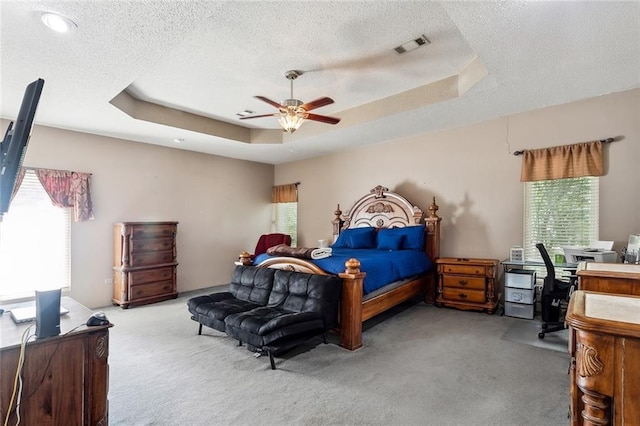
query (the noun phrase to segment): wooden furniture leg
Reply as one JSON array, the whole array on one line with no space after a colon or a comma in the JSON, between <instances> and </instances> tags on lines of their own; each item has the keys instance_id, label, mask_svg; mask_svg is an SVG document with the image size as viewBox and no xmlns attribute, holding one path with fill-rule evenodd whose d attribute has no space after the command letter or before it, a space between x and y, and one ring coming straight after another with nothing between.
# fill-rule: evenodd
<instances>
[{"instance_id":1,"label":"wooden furniture leg","mask_svg":"<svg viewBox=\"0 0 640 426\"><path fill-rule=\"evenodd\" d=\"M583 387L579 387L583 394L581 399L584 404L584 409L581 414L583 419L583 425L588 426L594 425L592 426L608 425L610 416L609 413L610 406L608 397Z\"/></svg>"},{"instance_id":2,"label":"wooden furniture leg","mask_svg":"<svg viewBox=\"0 0 640 426\"><path fill-rule=\"evenodd\" d=\"M353 258L346 262L346 271L338 275L343 279L343 292L340 323L341 331L341 346L350 350L354 350L362 346L362 308L363 280L366 274L359 271L360 262Z\"/></svg>"}]
</instances>

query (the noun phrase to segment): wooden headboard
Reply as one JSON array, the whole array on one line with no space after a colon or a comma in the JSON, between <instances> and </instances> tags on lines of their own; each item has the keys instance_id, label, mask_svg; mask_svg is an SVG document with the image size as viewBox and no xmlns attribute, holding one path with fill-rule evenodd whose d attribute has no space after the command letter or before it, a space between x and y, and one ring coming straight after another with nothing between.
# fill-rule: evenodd
<instances>
[{"instance_id":1,"label":"wooden headboard","mask_svg":"<svg viewBox=\"0 0 640 426\"><path fill-rule=\"evenodd\" d=\"M424 219L425 227L425 251L431 260L439 259L440 241L440 223L441 219L436 213L439 208L435 202L435 196L429 208L430 215L423 219L423 211L395 192L390 192L388 188L379 185L370 190L369 194L364 196L354 203L353 207L343 215L338 204L333 223L333 232L334 242L341 230L349 228L365 227L388 228L420 225Z\"/></svg>"}]
</instances>

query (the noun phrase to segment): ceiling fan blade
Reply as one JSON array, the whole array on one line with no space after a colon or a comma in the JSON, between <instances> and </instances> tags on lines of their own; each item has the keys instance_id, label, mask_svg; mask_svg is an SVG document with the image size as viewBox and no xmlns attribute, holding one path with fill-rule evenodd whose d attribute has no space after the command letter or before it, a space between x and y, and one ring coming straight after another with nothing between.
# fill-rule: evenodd
<instances>
[{"instance_id":1,"label":"ceiling fan blade","mask_svg":"<svg viewBox=\"0 0 640 426\"><path fill-rule=\"evenodd\" d=\"M278 113L273 114L273 113L271 114L265 114L261 115L247 116L241 117L239 118L240 120L257 118L268 117L272 117Z\"/></svg>"},{"instance_id":2,"label":"ceiling fan blade","mask_svg":"<svg viewBox=\"0 0 640 426\"><path fill-rule=\"evenodd\" d=\"M314 114L309 113L306 119L325 123L334 125L339 123L340 122L340 118L338 118L326 116Z\"/></svg>"},{"instance_id":3,"label":"ceiling fan blade","mask_svg":"<svg viewBox=\"0 0 640 426\"><path fill-rule=\"evenodd\" d=\"M261 100L279 109L280 108L283 106L281 104L262 96L254 96L254 98Z\"/></svg>"},{"instance_id":4,"label":"ceiling fan blade","mask_svg":"<svg viewBox=\"0 0 640 426\"><path fill-rule=\"evenodd\" d=\"M334 100L328 97L323 97L307 103L301 105L301 108L305 109L306 111L310 111L314 109L334 103Z\"/></svg>"}]
</instances>

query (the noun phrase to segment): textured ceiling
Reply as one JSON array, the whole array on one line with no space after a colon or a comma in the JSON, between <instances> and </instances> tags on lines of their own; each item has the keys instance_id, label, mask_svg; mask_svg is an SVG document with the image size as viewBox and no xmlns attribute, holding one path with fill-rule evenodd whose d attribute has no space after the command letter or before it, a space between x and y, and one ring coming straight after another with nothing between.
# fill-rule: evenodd
<instances>
[{"instance_id":1,"label":"textured ceiling","mask_svg":"<svg viewBox=\"0 0 640 426\"><path fill-rule=\"evenodd\" d=\"M307 1L5 1L0 2L1 80L1 117L15 119L25 85L39 77L46 81L38 112L37 124L255 161L277 164L444 128L452 127L586 98L640 87L640 2L549 2ZM239 121L236 113L247 109L259 114L273 113L276 109L252 97L257 94L279 101L289 97L289 82L283 74L291 68L305 73L294 82L294 97L306 101L329 95L336 102L313 112L343 118L337 126L307 122L293 136L279 131L275 117ZM79 27L70 34L55 34L41 24L39 17L42 11L54 11L73 19ZM424 34L432 43L400 57L392 48Z\"/></svg>"}]
</instances>

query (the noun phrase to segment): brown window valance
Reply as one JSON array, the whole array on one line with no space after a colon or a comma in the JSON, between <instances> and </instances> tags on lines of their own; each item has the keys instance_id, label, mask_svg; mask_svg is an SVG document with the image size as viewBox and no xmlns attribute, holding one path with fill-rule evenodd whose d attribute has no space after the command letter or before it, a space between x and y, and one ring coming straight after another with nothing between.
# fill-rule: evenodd
<instances>
[{"instance_id":1,"label":"brown window valance","mask_svg":"<svg viewBox=\"0 0 640 426\"><path fill-rule=\"evenodd\" d=\"M522 182L593 176L604 176L603 149L603 141L594 141L554 147L523 151L521 178Z\"/></svg>"},{"instance_id":2,"label":"brown window valance","mask_svg":"<svg viewBox=\"0 0 640 426\"><path fill-rule=\"evenodd\" d=\"M272 203L279 203L298 202L297 187L299 183L294 183L290 184L275 186L272 189Z\"/></svg>"}]
</instances>

